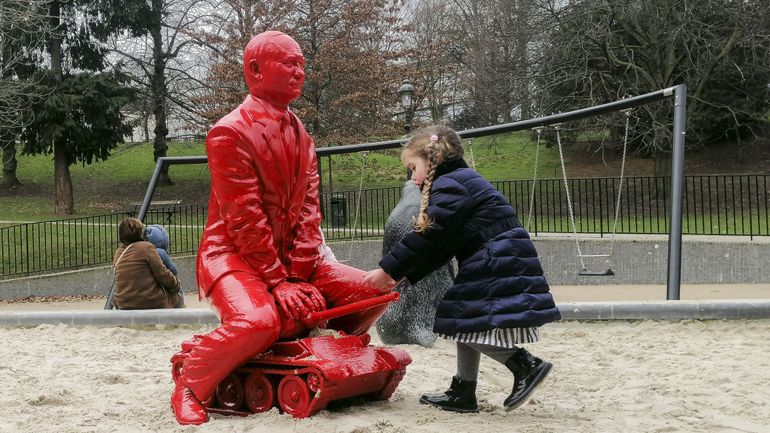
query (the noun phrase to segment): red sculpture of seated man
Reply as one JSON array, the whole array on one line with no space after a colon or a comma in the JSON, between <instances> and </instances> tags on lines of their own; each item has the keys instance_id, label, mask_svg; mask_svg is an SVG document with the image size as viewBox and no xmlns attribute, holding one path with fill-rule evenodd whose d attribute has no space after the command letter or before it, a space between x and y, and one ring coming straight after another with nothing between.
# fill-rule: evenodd
<instances>
[{"instance_id":1,"label":"red sculpture of seated man","mask_svg":"<svg viewBox=\"0 0 770 433\"><path fill-rule=\"evenodd\" d=\"M239 365L270 347L282 333L282 321L301 318L312 312L377 296L381 292L363 282L364 272L326 259L318 252L323 240L320 230L319 181L314 143L295 114L288 109L289 103L300 96L304 80L304 57L297 42L283 32L269 31L255 36L244 50L244 77L250 93L239 107L217 122L207 136L206 145L211 181L208 221L199 247L196 266L200 297L208 300L221 320L221 326L200 339L183 362L170 402L179 424L200 424L208 421L208 414L201 402L210 400L219 383ZM331 320L327 327L356 335L365 333L386 309L384 305Z\"/></svg>"}]
</instances>

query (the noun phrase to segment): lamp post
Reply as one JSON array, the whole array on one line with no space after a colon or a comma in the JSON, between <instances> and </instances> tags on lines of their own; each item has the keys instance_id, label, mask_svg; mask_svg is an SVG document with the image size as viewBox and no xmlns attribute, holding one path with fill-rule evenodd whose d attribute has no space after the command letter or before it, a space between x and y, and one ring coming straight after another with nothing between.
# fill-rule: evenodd
<instances>
[{"instance_id":1,"label":"lamp post","mask_svg":"<svg viewBox=\"0 0 770 433\"><path fill-rule=\"evenodd\" d=\"M398 93L401 99L401 104L404 109L405 113L405 121L404 128L407 134L409 134L414 113L412 97L414 92L414 87L410 80L402 80Z\"/></svg>"}]
</instances>

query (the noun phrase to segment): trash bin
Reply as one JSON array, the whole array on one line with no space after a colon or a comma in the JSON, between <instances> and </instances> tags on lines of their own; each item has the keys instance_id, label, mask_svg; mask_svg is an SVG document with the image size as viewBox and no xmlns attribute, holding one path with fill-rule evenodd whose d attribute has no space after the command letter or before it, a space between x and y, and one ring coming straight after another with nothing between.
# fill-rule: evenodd
<instances>
[{"instance_id":1,"label":"trash bin","mask_svg":"<svg viewBox=\"0 0 770 433\"><path fill-rule=\"evenodd\" d=\"M341 193L333 193L330 199L331 211L331 218L332 226L337 227L347 227L347 216L348 218L347 210L346 197Z\"/></svg>"}]
</instances>

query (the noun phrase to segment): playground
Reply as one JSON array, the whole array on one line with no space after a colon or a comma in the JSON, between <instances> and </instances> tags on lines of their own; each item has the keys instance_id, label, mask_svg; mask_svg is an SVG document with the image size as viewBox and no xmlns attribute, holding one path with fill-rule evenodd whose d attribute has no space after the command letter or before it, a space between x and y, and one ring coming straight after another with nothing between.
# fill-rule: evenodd
<instances>
[{"instance_id":1,"label":"playground","mask_svg":"<svg viewBox=\"0 0 770 433\"><path fill-rule=\"evenodd\" d=\"M440 339L431 349L415 345L398 345L413 358L401 383L389 400L373 402L358 397L333 402L309 419L296 419L274 408L255 416L235 417L213 414L211 422L197 428L201 431L320 431L356 433L478 431L501 432L625 431L762 432L770 420L770 407L763 400L770 378L767 344L756 337L770 332L770 319L766 319L767 284L756 284L763 276L741 271L746 280L725 280L736 269L743 269L751 263L715 255L706 265L720 284L690 284L680 288L680 270L686 283L694 270L701 279L711 273L699 269L706 250L696 249L681 263L681 206L672 206L668 239L625 239L611 266L635 284L622 287L612 271L587 272L584 259L596 256L581 253L566 176L563 172L567 207L577 253L555 241L539 243L556 299L565 320L542 327L542 342L531 348L555 365L545 385L523 406L509 413L500 404L510 391L511 375L505 368L488 360L482 361L478 393L481 413L460 415L418 404L420 394L439 390L455 372L455 345ZM172 385L169 357L190 335L211 332L216 321L209 308L188 291L190 301L180 315L200 313L204 321L159 321L133 322L129 327L100 309L105 300L97 296L51 302L0 302L0 320L21 311L23 326L4 328L0 333L0 342L6 349L0 357L0 375L8 423L0 425L0 432L24 432L44 426L56 432L167 432L186 431L172 418L167 395ZM578 270L592 278L608 278L606 285L566 285L560 271L572 273ZM63 315L83 309L92 322L51 319L35 322L45 311ZM630 319L626 317L603 317L602 308L626 301L625 309L639 314ZM672 192L682 198L682 155L674 157ZM609 244L608 264L620 213L620 188L612 211L604 214L613 223ZM154 194L156 169L138 216L143 219ZM688 301L738 300L726 307L703 307ZM566 266L554 261L561 251L570 251L568 261L580 260L580 267ZM667 316L667 307L682 305L692 316ZM749 299L760 299L758 317L744 309ZM566 113L529 123L546 124L571 116ZM639 99L669 97L671 88ZM659 308L653 302L665 299L683 299ZM631 99L614 103L614 109L637 103ZM665 267L669 284L638 284L647 281L662 282ZM371 330L373 346L383 346L375 330ZM366 254L352 255L353 243L345 257L362 259ZM665 240L674 245L663 258ZM733 320L712 320L726 317L734 310ZM643 281L634 275L640 269L645 275ZM373 264L354 263L364 270ZM372 245L361 243L362 247L377 252ZM509 131L527 126L510 124ZM698 314L709 309L718 315ZM618 185L624 184L622 166ZM485 131L467 131L469 137ZM81 326L88 322L102 326ZM351 226L356 226L357 210Z\"/></svg>"},{"instance_id":2,"label":"playground","mask_svg":"<svg viewBox=\"0 0 770 433\"><path fill-rule=\"evenodd\" d=\"M3 164L0 210L0 432L320 432L324 433L499 432L768 432L770 424L770 343L770 267L766 266L770 234L770 12L764 0L655 3L607 2L373 2L366 0L322 2L2 0L0 8L0 148Z\"/></svg>"}]
</instances>

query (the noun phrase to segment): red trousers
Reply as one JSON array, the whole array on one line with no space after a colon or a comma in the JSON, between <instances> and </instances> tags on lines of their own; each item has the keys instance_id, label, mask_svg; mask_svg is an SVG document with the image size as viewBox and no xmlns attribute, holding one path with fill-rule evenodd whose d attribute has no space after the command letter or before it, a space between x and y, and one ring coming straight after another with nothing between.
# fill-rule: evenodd
<instances>
[{"instance_id":1,"label":"red trousers","mask_svg":"<svg viewBox=\"0 0 770 433\"><path fill-rule=\"evenodd\" d=\"M213 395L218 384L237 367L256 355L265 351L278 339L281 332L281 318L276 302L264 283L257 276L241 272L234 272L224 276L217 281L209 293L208 300L221 321L221 325L211 333L201 336L184 361L179 380L190 388L199 401L206 401ZM317 287L326 300L327 308L343 305L377 296L382 293L363 282L364 272L355 268L332 262L321 262L314 272L309 283ZM366 333L388 306L384 305L330 320L327 327L350 334L358 335Z\"/></svg>"}]
</instances>

